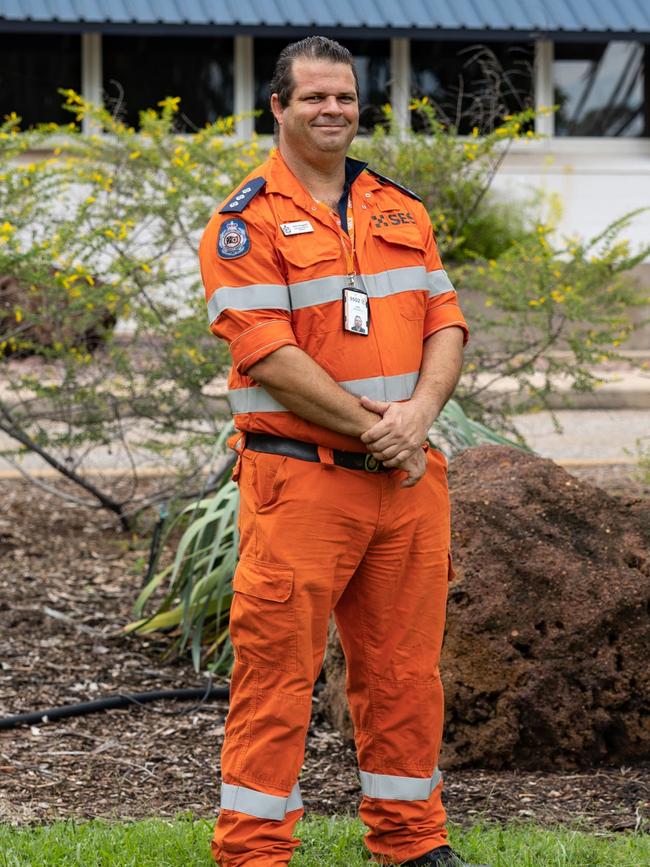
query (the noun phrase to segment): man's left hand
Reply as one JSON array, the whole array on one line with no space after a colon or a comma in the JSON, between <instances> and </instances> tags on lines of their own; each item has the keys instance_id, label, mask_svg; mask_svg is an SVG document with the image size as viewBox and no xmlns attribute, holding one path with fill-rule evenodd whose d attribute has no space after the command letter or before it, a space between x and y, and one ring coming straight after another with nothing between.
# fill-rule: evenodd
<instances>
[{"instance_id":1,"label":"man's left hand","mask_svg":"<svg viewBox=\"0 0 650 867\"><path fill-rule=\"evenodd\" d=\"M427 436L428 430L433 421L421 407L412 401L406 401L402 403L375 401L364 396L360 398L363 408L382 416L382 419L362 435L361 439L374 457L388 467L394 467L405 460L417 449L421 447Z\"/></svg>"}]
</instances>

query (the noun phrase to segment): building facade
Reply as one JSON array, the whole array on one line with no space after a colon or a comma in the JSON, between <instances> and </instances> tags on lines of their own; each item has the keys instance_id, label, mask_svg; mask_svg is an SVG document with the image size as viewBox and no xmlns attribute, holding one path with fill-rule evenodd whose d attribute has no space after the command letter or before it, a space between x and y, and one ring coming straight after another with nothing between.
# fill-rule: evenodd
<instances>
[{"instance_id":1,"label":"building facade","mask_svg":"<svg viewBox=\"0 0 650 867\"><path fill-rule=\"evenodd\" d=\"M26 126L43 121L69 121L56 88L73 87L94 101L102 101L136 126L139 112L168 95L181 96L181 122L188 133L223 115L238 115L238 135L269 134L273 125L268 107L268 84L278 51L289 42L315 32L334 37L347 46L356 58L361 89L362 127L369 130L381 116L382 106L390 102L399 125L408 130L418 119L408 108L413 96L426 96L440 116L466 133L476 126L485 130L503 114L530 105L558 108L537 118L536 129L544 138L515 145L500 170L495 187L507 195L528 195L531 187L558 194L565 208L561 228L568 233L593 234L627 211L650 205L650 5L636 0L486 0L477 5L464 0L411 0L390 6L377 0L327 0L272 0L262 3L240 0L47 0L0 0L0 116L17 110ZM628 237L639 244L650 238L650 213L637 217Z\"/></svg>"}]
</instances>

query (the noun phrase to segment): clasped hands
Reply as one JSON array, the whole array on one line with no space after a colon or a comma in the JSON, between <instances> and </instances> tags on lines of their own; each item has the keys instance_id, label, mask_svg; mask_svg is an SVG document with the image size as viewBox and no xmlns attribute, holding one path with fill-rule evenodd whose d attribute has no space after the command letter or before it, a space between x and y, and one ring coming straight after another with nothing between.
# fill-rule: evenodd
<instances>
[{"instance_id":1,"label":"clasped hands","mask_svg":"<svg viewBox=\"0 0 650 867\"><path fill-rule=\"evenodd\" d=\"M414 401L406 401L401 403L374 401L364 396L359 399L364 409L382 416L381 420L375 424L362 435L361 439L370 453L387 467L404 470L408 477L401 483L401 487L414 487L424 475L426 468L426 456L422 447L433 419Z\"/></svg>"}]
</instances>

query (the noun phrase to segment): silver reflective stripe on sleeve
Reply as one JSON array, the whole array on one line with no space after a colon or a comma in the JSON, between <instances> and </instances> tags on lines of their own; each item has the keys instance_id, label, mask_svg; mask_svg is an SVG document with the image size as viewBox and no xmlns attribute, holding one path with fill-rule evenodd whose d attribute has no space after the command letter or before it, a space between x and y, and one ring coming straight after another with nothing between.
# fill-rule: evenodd
<instances>
[{"instance_id":1,"label":"silver reflective stripe on sleeve","mask_svg":"<svg viewBox=\"0 0 650 867\"><path fill-rule=\"evenodd\" d=\"M226 309L246 310L267 309L291 310L288 287L281 284L256 284L237 287L224 286L215 291L208 302L208 317L210 324Z\"/></svg>"},{"instance_id":2,"label":"silver reflective stripe on sleeve","mask_svg":"<svg viewBox=\"0 0 650 867\"><path fill-rule=\"evenodd\" d=\"M431 297L448 292L455 292L455 288L448 276L447 272L443 269L439 270L433 271L427 274L429 289L429 296Z\"/></svg>"},{"instance_id":3,"label":"silver reflective stripe on sleeve","mask_svg":"<svg viewBox=\"0 0 650 867\"><path fill-rule=\"evenodd\" d=\"M298 782L294 787L288 797L275 796L249 788L223 783L221 789L221 809L232 810L263 819L280 820L284 819L287 813L303 807L303 803Z\"/></svg>"},{"instance_id":4,"label":"silver reflective stripe on sleeve","mask_svg":"<svg viewBox=\"0 0 650 867\"><path fill-rule=\"evenodd\" d=\"M361 786L363 794L368 797L390 800L406 800L411 801L428 799L433 791L439 784L443 778L437 767L431 777L423 778L406 777L372 773L360 771Z\"/></svg>"},{"instance_id":5,"label":"silver reflective stripe on sleeve","mask_svg":"<svg viewBox=\"0 0 650 867\"><path fill-rule=\"evenodd\" d=\"M419 372L411 373L386 377L377 377L339 382L338 384L346 391L357 396L364 395L374 400L389 401L397 401L409 399L412 395L419 376ZM287 412L286 408L272 397L262 387L254 387L228 390L228 400L233 414L249 413L278 412Z\"/></svg>"}]
</instances>

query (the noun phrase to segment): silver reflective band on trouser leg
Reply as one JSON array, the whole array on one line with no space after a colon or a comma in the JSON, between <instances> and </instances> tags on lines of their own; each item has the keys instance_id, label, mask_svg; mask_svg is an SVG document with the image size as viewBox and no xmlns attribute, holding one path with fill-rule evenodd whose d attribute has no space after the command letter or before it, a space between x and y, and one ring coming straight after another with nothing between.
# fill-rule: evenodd
<instances>
[{"instance_id":1,"label":"silver reflective band on trouser leg","mask_svg":"<svg viewBox=\"0 0 650 867\"><path fill-rule=\"evenodd\" d=\"M439 784L443 778L437 767L431 777L419 778L370 773L360 770L361 787L364 795L371 798L391 800L406 800L411 801L428 799L433 791Z\"/></svg>"},{"instance_id":2,"label":"silver reflective band on trouser leg","mask_svg":"<svg viewBox=\"0 0 650 867\"><path fill-rule=\"evenodd\" d=\"M221 789L221 809L236 811L262 819L281 820L291 811L302 808L303 804L298 782L294 787L288 797L276 796L242 786L237 786L223 783Z\"/></svg>"}]
</instances>

